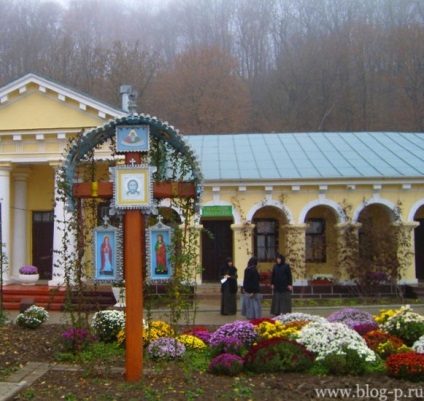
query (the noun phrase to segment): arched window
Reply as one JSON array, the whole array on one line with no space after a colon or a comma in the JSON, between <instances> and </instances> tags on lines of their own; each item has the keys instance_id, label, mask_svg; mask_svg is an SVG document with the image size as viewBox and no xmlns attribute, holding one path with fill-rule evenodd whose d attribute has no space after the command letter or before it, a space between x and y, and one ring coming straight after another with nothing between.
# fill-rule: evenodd
<instances>
[{"instance_id":1,"label":"arched window","mask_svg":"<svg viewBox=\"0 0 424 401\"><path fill-rule=\"evenodd\" d=\"M259 261L266 262L274 261L278 250L278 219L267 219L259 218L257 219L253 219L253 224L255 224L254 235L254 251Z\"/></svg>"},{"instance_id":2,"label":"arched window","mask_svg":"<svg viewBox=\"0 0 424 401\"><path fill-rule=\"evenodd\" d=\"M306 232L305 244L306 262L318 262L322 263L326 262L326 239L325 241L326 233L325 220L320 218L308 218L306 221L308 225Z\"/></svg>"}]
</instances>

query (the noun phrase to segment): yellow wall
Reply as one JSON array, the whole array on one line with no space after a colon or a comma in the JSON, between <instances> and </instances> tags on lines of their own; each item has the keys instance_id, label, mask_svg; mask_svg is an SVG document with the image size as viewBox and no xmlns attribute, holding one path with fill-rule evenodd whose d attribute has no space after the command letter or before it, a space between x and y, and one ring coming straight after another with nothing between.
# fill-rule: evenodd
<instances>
[{"instance_id":1,"label":"yellow wall","mask_svg":"<svg viewBox=\"0 0 424 401\"><path fill-rule=\"evenodd\" d=\"M94 127L104 123L104 120L97 117L94 113L90 114L85 111L60 100L56 96L48 95L36 91L32 91L24 95L18 101L1 108L0 113L1 120L0 131L38 130L39 129L45 130L54 129L58 131L67 128L81 129L83 127Z\"/></svg>"},{"instance_id":2,"label":"yellow wall","mask_svg":"<svg viewBox=\"0 0 424 401\"><path fill-rule=\"evenodd\" d=\"M239 192L239 186L221 186L218 190L212 191L212 187L206 185L204 194L202 198L203 204L231 204L241 217L241 223L246 225L246 217L251 215L254 207L263 207L252 215L258 217L277 218L280 222L281 226L279 235L280 239L280 253L287 254L284 243L286 215L275 207L269 205L270 201L279 203L285 207L293 217L293 224L302 224L301 215L308 204L316 203L314 207L307 213L305 217L323 217L327 218L326 233L327 244L335 249L327 251L327 261L323 263L306 263L306 277L296 277L296 279L303 279L317 273L328 274L337 274L337 224L341 222L338 209L343 205L349 205L349 218L367 205L371 212L382 208L392 213L391 209L401 203L401 215L405 223L412 207L416 202L423 199L424 185L413 184L410 189L403 188L402 183L386 185L382 184L382 189L376 190L372 182L364 183L350 190L347 185L327 183L328 187L326 191L319 191L319 184L301 186L300 191L294 191L288 186L273 185L271 194L265 190L265 185L249 186L246 191ZM251 243L241 247L235 243L234 250L234 260L236 265L243 270L249 256L253 255L253 240L250 236L249 240ZM416 274L412 265L406 268L406 279L414 279ZM268 262L261 262L258 267L262 271L270 270L274 263ZM418 210L415 218L424 218L424 206ZM242 238L239 233L234 233L234 238ZM250 250L251 255L246 255L246 249ZM372 203L379 203L378 207ZM239 282L243 278L241 273Z\"/></svg>"}]
</instances>

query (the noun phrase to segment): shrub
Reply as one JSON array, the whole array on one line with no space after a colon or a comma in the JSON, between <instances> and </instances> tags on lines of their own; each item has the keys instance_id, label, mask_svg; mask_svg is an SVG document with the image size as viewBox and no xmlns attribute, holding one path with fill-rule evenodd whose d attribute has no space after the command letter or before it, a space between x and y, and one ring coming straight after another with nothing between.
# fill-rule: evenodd
<instances>
[{"instance_id":1,"label":"shrub","mask_svg":"<svg viewBox=\"0 0 424 401\"><path fill-rule=\"evenodd\" d=\"M354 349L350 349L347 345L343 345L339 351L334 351L324 356L320 363L324 368L328 374L337 375L345 375L349 374L356 375L361 375L365 373L367 368L368 363L363 355L362 356Z\"/></svg>"},{"instance_id":2,"label":"shrub","mask_svg":"<svg viewBox=\"0 0 424 401\"><path fill-rule=\"evenodd\" d=\"M409 305L406 305L397 310L394 315L387 319L387 320L382 327L382 330L398 337L405 341L406 345L412 346L415 341L417 341L424 332L424 317L412 311Z\"/></svg>"},{"instance_id":3,"label":"shrub","mask_svg":"<svg viewBox=\"0 0 424 401\"><path fill-rule=\"evenodd\" d=\"M206 348L206 344L199 338L195 336L187 334L183 334L176 337L176 340L185 345L186 348L189 348L195 350L203 350Z\"/></svg>"},{"instance_id":4,"label":"shrub","mask_svg":"<svg viewBox=\"0 0 424 401\"><path fill-rule=\"evenodd\" d=\"M220 354L232 354L240 356L244 354L246 350L244 346L242 341L238 338L234 337L216 337L210 341L211 352L212 356L216 356Z\"/></svg>"},{"instance_id":5,"label":"shrub","mask_svg":"<svg viewBox=\"0 0 424 401\"><path fill-rule=\"evenodd\" d=\"M247 369L258 373L287 372L300 372L305 371L311 367L313 362L313 354L307 350L304 346L293 341L283 338L273 338L271 339L262 341L251 348L244 358L244 364Z\"/></svg>"},{"instance_id":6,"label":"shrub","mask_svg":"<svg viewBox=\"0 0 424 401\"><path fill-rule=\"evenodd\" d=\"M367 362L372 362L376 360L376 356L374 352L368 348L364 339L356 332L343 323L335 322L311 322L300 331L297 340L299 343L304 344L309 351L317 354L317 360L323 360L326 356L338 351L344 353L344 345L346 345L347 349L356 350L361 357L363 356Z\"/></svg>"},{"instance_id":7,"label":"shrub","mask_svg":"<svg viewBox=\"0 0 424 401\"><path fill-rule=\"evenodd\" d=\"M248 349L256 340L256 333L254 325L249 322L245 321L236 321L232 323L227 323L220 327L212 334L210 342L218 342L222 339L226 337L235 337L241 340L244 346Z\"/></svg>"},{"instance_id":8,"label":"shrub","mask_svg":"<svg viewBox=\"0 0 424 401\"><path fill-rule=\"evenodd\" d=\"M96 337L91 335L87 330L78 328L72 328L65 331L61 334L62 346L64 352L77 353L87 348L88 345L96 340Z\"/></svg>"},{"instance_id":9,"label":"shrub","mask_svg":"<svg viewBox=\"0 0 424 401\"><path fill-rule=\"evenodd\" d=\"M93 315L92 322L92 326L95 334L99 341L106 342L113 342L117 340L117 336L120 331L125 325L125 316L124 312L120 311L112 310L106 310L97 312Z\"/></svg>"},{"instance_id":10,"label":"shrub","mask_svg":"<svg viewBox=\"0 0 424 401\"><path fill-rule=\"evenodd\" d=\"M409 352L407 353L401 353L392 355L388 357L386 361L387 371L388 375L398 379L403 379L415 382L424 382L424 354L420 354L415 352Z\"/></svg>"},{"instance_id":11,"label":"shrub","mask_svg":"<svg viewBox=\"0 0 424 401\"><path fill-rule=\"evenodd\" d=\"M48 312L43 307L39 307L35 305L32 305L25 311L19 314L16 319L16 324L22 327L32 329L37 329L40 325L48 320L49 316Z\"/></svg>"},{"instance_id":12,"label":"shrub","mask_svg":"<svg viewBox=\"0 0 424 401\"><path fill-rule=\"evenodd\" d=\"M210 373L218 375L237 376L243 369L243 359L237 355L229 354L224 353L219 355L212 360L209 365L208 370Z\"/></svg>"},{"instance_id":13,"label":"shrub","mask_svg":"<svg viewBox=\"0 0 424 401\"><path fill-rule=\"evenodd\" d=\"M147 348L147 352L150 357L154 359L161 359L172 360L177 359L182 357L186 350L186 347L180 342L175 339L167 337L161 337L149 344Z\"/></svg>"},{"instance_id":14,"label":"shrub","mask_svg":"<svg viewBox=\"0 0 424 401\"><path fill-rule=\"evenodd\" d=\"M143 337L144 345L147 345L161 337L174 337L174 331L170 325L165 322L161 321L151 321L143 331Z\"/></svg>"},{"instance_id":15,"label":"shrub","mask_svg":"<svg viewBox=\"0 0 424 401\"><path fill-rule=\"evenodd\" d=\"M369 312L363 311L358 310L353 308L344 308L329 315L327 319L330 322L340 322L344 323L352 329L362 334L368 331L374 330L378 328L378 324L374 318Z\"/></svg>"}]
</instances>

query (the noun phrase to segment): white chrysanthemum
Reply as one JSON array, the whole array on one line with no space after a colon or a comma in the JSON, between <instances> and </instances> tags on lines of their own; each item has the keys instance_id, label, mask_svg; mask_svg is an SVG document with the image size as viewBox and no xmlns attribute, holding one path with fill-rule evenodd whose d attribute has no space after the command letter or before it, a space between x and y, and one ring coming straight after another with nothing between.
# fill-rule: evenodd
<instances>
[{"instance_id":1,"label":"white chrysanthemum","mask_svg":"<svg viewBox=\"0 0 424 401\"><path fill-rule=\"evenodd\" d=\"M282 314L277 316L272 319L281 322L279 323L285 324L296 321L310 321L314 322L316 321L320 322L324 322L328 321L325 318L318 315L307 314L305 313L301 313L297 312L299 313L294 313Z\"/></svg>"},{"instance_id":2,"label":"white chrysanthemum","mask_svg":"<svg viewBox=\"0 0 424 401\"><path fill-rule=\"evenodd\" d=\"M365 340L354 330L350 328L345 324L339 322L318 321L310 323L301 329L296 341L306 346L309 351L318 354L316 360L323 360L327 355L335 353L344 354L343 347L354 350L368 362L375 361L376 357L375 353L367 347Z\"/></svg>"},{"instance_id":3,"label":"white chrysanthemum","mask_svg":"<svg viewBox=\"0 0 424 401\"><path fill-rule=\"evenodd\" d=\"M422 335L412 346L412 350L418 353L424 353L424 335Z\"/></svg>"},{"instance_id":4,"label":"white chrysanthemum","mask_svg":"<svg viewBox=\"0 0 424 401\"><path fill-rule=\"evenodd\" d=\"M100 341L110 342L116 340L116 337L120 330L122 330L125 326L125 314L123 311L113 310L104 310L96 312L93 316L91 325L92 325L95 334Z\"/></svg>"}]
</instances>

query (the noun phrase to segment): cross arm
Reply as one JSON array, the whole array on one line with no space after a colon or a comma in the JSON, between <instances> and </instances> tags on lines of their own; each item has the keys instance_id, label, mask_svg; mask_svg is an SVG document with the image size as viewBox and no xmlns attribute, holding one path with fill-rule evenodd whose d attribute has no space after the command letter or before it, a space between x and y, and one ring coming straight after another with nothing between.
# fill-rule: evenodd
<instances>
[{"instance_id":1,"label":"cross arm","mask_svg":"<svg viewBox=\"0 0 424 401\"><path fill-rule=\"evenodd\" d=\"M155 182L153 185L153 196L156 198L175 198L184 197L195 198L196 194L195 186L193 183L185 182ZM89 182L87 183L73 183L73 196L76 198L113 198L113 182Z\"/></svg>"}]
</instances>

